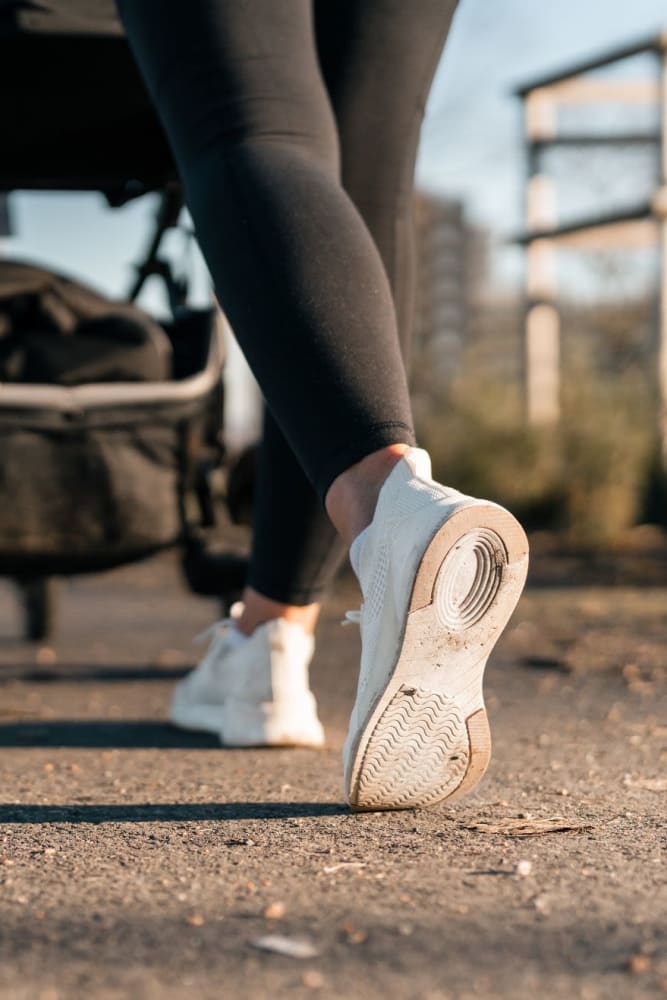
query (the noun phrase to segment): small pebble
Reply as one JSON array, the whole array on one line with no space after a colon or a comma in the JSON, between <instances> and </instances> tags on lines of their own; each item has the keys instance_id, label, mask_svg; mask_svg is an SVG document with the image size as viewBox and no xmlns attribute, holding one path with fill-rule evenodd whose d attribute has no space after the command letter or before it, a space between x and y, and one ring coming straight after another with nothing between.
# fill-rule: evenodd
<instances>
[{"instance_id":1,"label":"small pebble","mask_svg":"<svg viewBox=\"0 0 667 1000\"><path fill-rule=\"evenodd\" d=\"M53 648L46 646L42 646L36 651L35 660L37 664L43 666L52 665L57 662L57 654Z\"/></svg>"},{"instance_id":2,"label":"small pebble","mask_svg":"<svg viewBox=\"0 0 667 1000\"><path fill-rule=\"evenodd\" d=\"M628 957L627 966L629 972L636 975L640 975L645 973L650 970L652 964L650 957L644 954L638 953Z\"/></svg>"},{"instance_id":3,"label":"small pebble","mask_svg":"<svg viewBox=\"0 0 667 1000\"><path fill-rule=\"evenodd\" d=\"M366 941L368 936L367 932L357 928L349 923L342 926L342 930L345 935L345 939L348 944L355 945L361 944Z\"/></svg>"},{"instance_id":4,"label":"small pebble","mask_svg":"<svg viewBox=\"0 0 667 1000\"><path fill-rule=\"evenodd\" d=\"M319 951L309 940L290 938L280 935L274 934L262 937L251 942L252 946L261 950L275 953L298 959L306 959L316 957Z\"/></svg>"},{"instance_id":5,"label":"small pebble","mask_svg":"<svg viewBox=\"0 0 667 1000\"><path fill-rule=\"evenodd\" d=\"M302 980L304 987L312 989L321 989L324 985L325 981L322 973L316 970L308 970L303 973Z\"/></svg>"},{"instance_id":6,"label":"small pebble","mask_svg":"<svg viewBox=\"0 0 667 1000\"><path fill-rule=\"evenodd\" d=\"M281 920L285 915L286 911L286 907L284 903L279 901L277 901L268 905L265 909L263 915L266 920Z\"/></svg>"}]
</instances>

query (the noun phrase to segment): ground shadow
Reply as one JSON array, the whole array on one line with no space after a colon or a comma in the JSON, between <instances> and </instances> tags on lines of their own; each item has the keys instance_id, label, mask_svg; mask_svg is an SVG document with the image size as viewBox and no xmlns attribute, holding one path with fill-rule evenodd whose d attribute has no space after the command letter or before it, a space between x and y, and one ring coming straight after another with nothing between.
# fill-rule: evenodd
<instances>
[{"instance_id":1,"label":"ground shadow","mask_svg":"<svg viewBox=\"0 0 667 1000\"><path fill-rule=\"evenodd\" d=\"M0 806L0 825L17 824L43 824L56 823L79 824L168 822L252 820L257 819L280 820L294 818L336 816L349 813L349 809L342 803L302 802L230 802L208 803L181 803L34 805L5 804Z\"/></svg>"},{"instance_id":2,"label":"ground shadow","mask_svg":"<svg viewBox=\"0 0 667 1000\"><path fill-rule=\"evenodd\" d=\"M52 667L41 667L14 665L7 667L0 664L0 683L18 681L26 683L44 683L44 684L69 682L80 683L115 683L139 681L176 681L190 672L193 668L193 664L164 667L121 665L97 665L59 664Z\"/></svg>"},{"instance_id":3,"label":"ground shadow","mask_svg":"<svg viewBox=\"0 0 667 1000\"><path fill-rule=\"evenodd\" d=\"M217 737L212 734L188 732L174 728L164 722L152 720L111 721L107 720L68 720L46 721L13 721L0 725L0 747L36 747L160 749L222 749Z\"/></svg>"}]
</instances>

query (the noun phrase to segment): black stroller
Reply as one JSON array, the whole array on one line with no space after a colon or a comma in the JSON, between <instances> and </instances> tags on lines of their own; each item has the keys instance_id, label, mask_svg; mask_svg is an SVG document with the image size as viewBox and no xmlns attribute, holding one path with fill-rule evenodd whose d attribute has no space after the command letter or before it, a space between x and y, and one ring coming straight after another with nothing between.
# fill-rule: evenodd
<instances>
[{"instance_id":1,"label":"black stroller","mask_svg":"<svg viewBox=\"0 0 667 1000\"><path fill-rule=\"evenodd\" d=\"M0 573L13 577L24 591L27 637L44 638L52 625L54 576L111 568L177 544L183 547L185 573L194 592L219 595L224 604L236 599L245 577L245 560L238 555L209 553L206 530L216 522L210 477L223 463L222 317L216 308L197 310L187 307L187 281L177 278L159 250L164 233L178 223L183 201L169 149L135 68L111 2L104 0L57 0L41 3L0 0L0 193L28 189L101 191L113 207L151 191L160 194L160 206L149 245L125 303L111 302L85 286L42 268L0 259ZM172 314L169 323L157 323L133 304L147 278L156 274L164 281Z\"/></svg>"}]
</instances>

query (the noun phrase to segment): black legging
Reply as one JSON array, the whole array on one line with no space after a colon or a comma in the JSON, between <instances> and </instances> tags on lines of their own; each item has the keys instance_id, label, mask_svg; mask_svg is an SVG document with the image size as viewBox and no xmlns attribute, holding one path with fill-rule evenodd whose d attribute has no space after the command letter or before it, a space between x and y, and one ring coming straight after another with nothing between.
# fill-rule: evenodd
<instances>
[{"instance_id":1,"label":"black legging","mask_svg":"<svg viewBox=\"0 0 667 1000\"><path fill-rule=\"evenodd\" d=\"M218 295L265 396L269 408L261 452L250 584L270 598L305 604L321 595L343 552L320 504L330 484L342 471L372 451L391 443L413 443L412 421L399 340L407 351L412 303L411 203L415 155L425 101L457 0L225 0L117 0L128 36L169 136L186 189L187 200Z\"/></svg>"}]
</instances>

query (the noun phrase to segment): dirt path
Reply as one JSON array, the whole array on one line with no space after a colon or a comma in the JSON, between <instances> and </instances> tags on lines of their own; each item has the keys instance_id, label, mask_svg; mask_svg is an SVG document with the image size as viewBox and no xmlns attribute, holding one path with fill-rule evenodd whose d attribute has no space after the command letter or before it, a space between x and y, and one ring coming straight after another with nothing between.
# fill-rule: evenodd
<instances>
[{"instance_id":1,"label":"dirt path","mask_svg":"<svg viewBox=\"0 0 667 1000\"><path fill-rule=\"evenodd\" d=\"M488 671L487 697L495 745L492 768L475 796L445 810L352 816L341 804L340 751L353 694L358 635L337 625L343 611L359 601L349 580L341 584L321 628L313 679L329 741L326 751L225 751L211 740L179 734L162 724L171 685L197 657L189 637L210 622L216 606L184 594L172 562L163 561L69 584L63 595L58 641L44 650L16 641L17 619L10 588L2 586L0 606L0 996L15 1000L90 997L180 998L371 997L463 1000L467 998L619 998L667 996L667 769L667 590L542 587L529 590ZM269 934L305 941L312 953L302 959L255 948ZM563 829L536 833L546 823Z\"/></svg>"}]
</instances>

